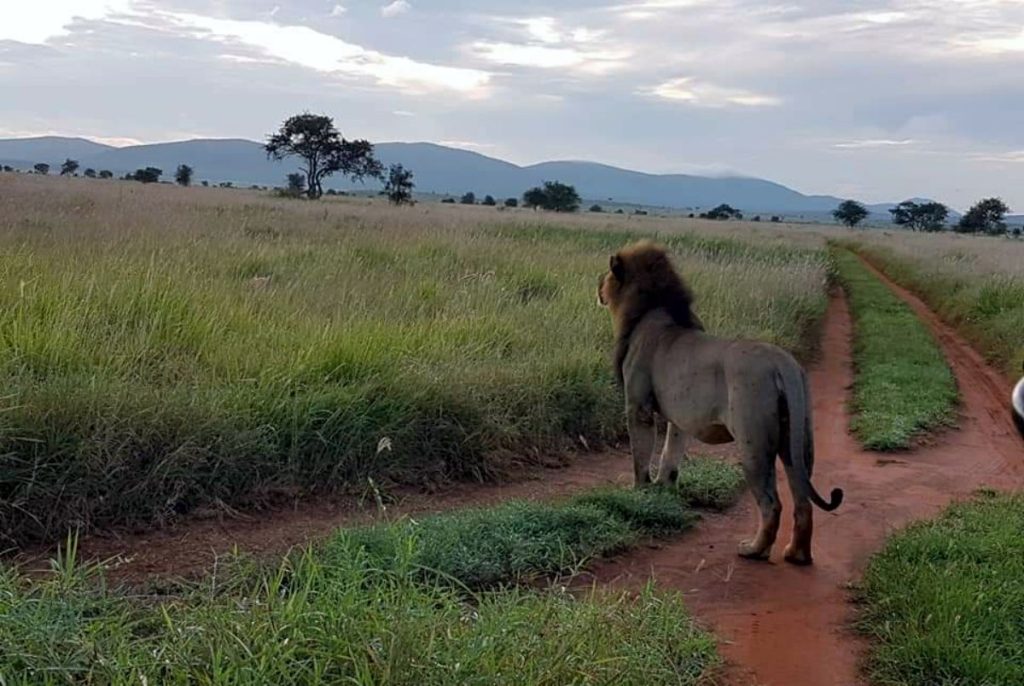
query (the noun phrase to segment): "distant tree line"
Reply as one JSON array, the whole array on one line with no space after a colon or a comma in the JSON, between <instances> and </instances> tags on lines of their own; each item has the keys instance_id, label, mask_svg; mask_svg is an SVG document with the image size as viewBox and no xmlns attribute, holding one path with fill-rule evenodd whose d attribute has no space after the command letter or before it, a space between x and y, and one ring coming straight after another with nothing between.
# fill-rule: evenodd
<instances>
[{"instance_id":1,"label":"distant tree line","mask_svg":"<svg viewBox=\"0 0 1024 686\"><path fill-rule=\"evenodd\" d=\"M1005 218L1011 209L1000 198L986 198L976 203L955 223L950 226L948 222L950 211L948 207L941 203L933 201L920 202L909 200L900 203L889 210L893 224L916 232L939 232L950 229L958 233L971 234L982 234L996 236L1009 234L1020 235L1021 231L1020 227L1008 228ZM869 210L862 204L853 200L844 200L832 214L835 220L851 228L861 224L869 215Z\"/></svg>"}]
</instances>

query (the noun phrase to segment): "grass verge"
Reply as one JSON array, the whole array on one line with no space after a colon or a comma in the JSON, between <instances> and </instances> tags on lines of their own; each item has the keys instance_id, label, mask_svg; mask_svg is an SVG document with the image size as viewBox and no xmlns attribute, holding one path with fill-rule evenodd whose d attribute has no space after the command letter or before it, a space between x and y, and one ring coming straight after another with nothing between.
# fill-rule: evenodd
<instances>
[{"instance_id":1,"label":"grass verge","mask_svg":"<svg viewBox=\"0 0 1024 686\"><path fill-rule=\"evenodd\" d=\"M674 534L691 527L697 518L688 508L699 505L722 508L734 503L741 489L742 475L736 466L710 458L688 461L682 466L679 489L653 487L641 490L614 488L600 489L556 504L518 500L489 508L467 510L346 531L325 547L328 554L337 543L346 549L354 540L381 567L413 565L426 579L449 580L474 590L577 571L591 558L624 550L647 537Z\"/></svg>"},{"instance_id":2,"label":"grass verge","mask_svg":"<svg viewBox=\"0 0 1024 686\"><path fill-rule=\"evenodd\" d=\"M1024 496L987 495L968 503L954 505L937 520L916 524L894 536L868 567L862 586L864 605L860 618L861 629L875 641L868 664L875 683L904 686L948 685L1015 686L1024 683L1024 536Z\"/></svg>"},{"instance_id":3,"label":"grass verge","mask_svg":"<svg viewBox=\"0 0 1024 686\"><path fill-rule=\"evenodd\" d=\"M979 238L972 241L964 239L941 250L934 246L922 246L925 250L908 254L910 247L858 244L855 249L893 280L916 293L945 321L955 328L992 363L1015 379L1024 365L1024 338L1020 335L1024 328L1024 276L1018 262L1014 271L1007 268L1001 271L998 264L988 264L981 256L1002 251L1024 260L1024 251L1019 243L999 239Z\"/></svg>"},{"instance_id":4,"label":"grass verge","mask_svg":"<svg viewBox=\"0 0 1024 686\"><path fill-rule=\"evenodd\" d=\"M940 349L927 329L910 308L865 268L857 256L846 250L834 252L839 278L848 295L855 327L854 350L855 377L852 402L855 416L851 422L851 429L865 447L874 450L893 450L909 448L916 436L953 422L958 395L954 377Z\"/></svg>"},{"instance_id":5,"label":"grass verge","mask_svg":"<svg viewBox=\"0 0 1024 686\"><path fill-rule=\"evenodd\" d=\"M0 574L0 684L105 683L309 684L332 683L447 684L696 684L717 662L713 638L695 627L677 595L656 593L651 587L638 595L598 593L572 597L563 591L526 592L509 584L576 570L587 558L620 550L644 537L678 532L695 520L685 506L686 492L654 488L646 490L604 489L556 505L524 502L340 532L320 549L291 554L273 570L236 559L201 584L175 587L155 597L133 596L104 587L100 571L76 564L73 543L55 564L55 575L43 581L29 580L8 569ZM735 467L719 462L718 472L702 463L696 481L728 482Z\"/></svg>"},{"instance_id":6,"label":"grass verge","mask_svg":"<svg viewBox=\"0 0 1024 686\"><path fill-rule=\"evenodd\" d=\"M411 686L471 684L695 684L716 662L714 638L695 627L678 595L646 591L638 595L591 593L581 597L554 590L541 593L518 590L467 594L446 583L424 583L411 565L383 568L352 538L340 537L327 556L310 553L290 556L278 570L262 573L233 572L230 568L205 584L154 599L123 596L97 588L89 574L69 566L51 580L33 584L0 570L0 681L6 684L216 684L221 686L259 684L407 684Z\"/></svg>"}]
</instances>

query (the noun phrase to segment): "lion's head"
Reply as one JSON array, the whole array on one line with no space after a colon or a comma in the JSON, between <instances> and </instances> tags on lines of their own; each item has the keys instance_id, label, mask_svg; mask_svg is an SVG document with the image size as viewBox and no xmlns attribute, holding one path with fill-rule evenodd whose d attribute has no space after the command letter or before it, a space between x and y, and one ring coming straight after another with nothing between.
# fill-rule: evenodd
<instances>
[{"instance_id":1,"label":"lion's head","mask_svg":"<svg viewBox=\"0 0 1024 686\"><path fill-rule=\"evenodd\" d=\"M660 308L665 310L678 325L688 328L703 328L699 320L691 310L692 296L673 266L664 247L645 240L622 249L610 257L608 271L600 278L598 288L598 300L601 305L608 307L616 323L619 335L628 335L630 329L648 312Z\"/></svg>"},{"instance_id":2,"label":"lion's head","mask_svg":"<svg viewBox=\"0 0 1024 686\"><path fill-rule=\"evenodd\" d=\"M649 241L641 241L616 252L609 260L609 271L600 278L598 286L598 301L608 308L614 320L617 340L614 363L617 378L622 383L622 367L628 351L630 338L635 327L646 314L657 309L662 309L680 326L691 329L703 329L703 325L691 309L693 298L674 268L665 249Z\"/></svg>"}]
</instances>

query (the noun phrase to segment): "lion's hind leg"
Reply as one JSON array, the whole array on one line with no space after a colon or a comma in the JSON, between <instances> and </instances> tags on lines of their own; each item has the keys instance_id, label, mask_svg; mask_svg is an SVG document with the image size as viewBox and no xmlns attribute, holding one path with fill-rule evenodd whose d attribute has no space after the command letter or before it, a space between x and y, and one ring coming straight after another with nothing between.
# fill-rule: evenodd
<instances>
[{"instance_id":1,"label":"lion's hind leg","mask_svg":"<svg viewBox=\"0 0 1024 686\"><path fill-rule=\"evenodd\" d=\"M740 543L739 556L750 559L768 559L778 534L782 508L776 486L775 463L775 452L768 447L747 444L745 448L742 465L747 484L753 495L758 506L760 517L759 527L753 539Z\"/></svg>"}]
</instances>

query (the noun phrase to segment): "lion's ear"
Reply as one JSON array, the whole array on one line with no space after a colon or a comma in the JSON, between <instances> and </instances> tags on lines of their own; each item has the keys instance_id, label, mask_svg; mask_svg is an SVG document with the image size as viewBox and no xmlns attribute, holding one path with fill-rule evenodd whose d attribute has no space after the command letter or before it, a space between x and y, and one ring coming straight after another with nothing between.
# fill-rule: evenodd
<instances>
[{"instance_id":1,"label":"lion's ear","mask_svg":"<svg viewBox=\"0 0 1024 686\"><path fill-rule=\"evenodd\" d=\"M625 274L623 261L620 255L615 254L610 257L609 267L611 272L618 281L622 282Z\"/></svg>"}]
</instances>

